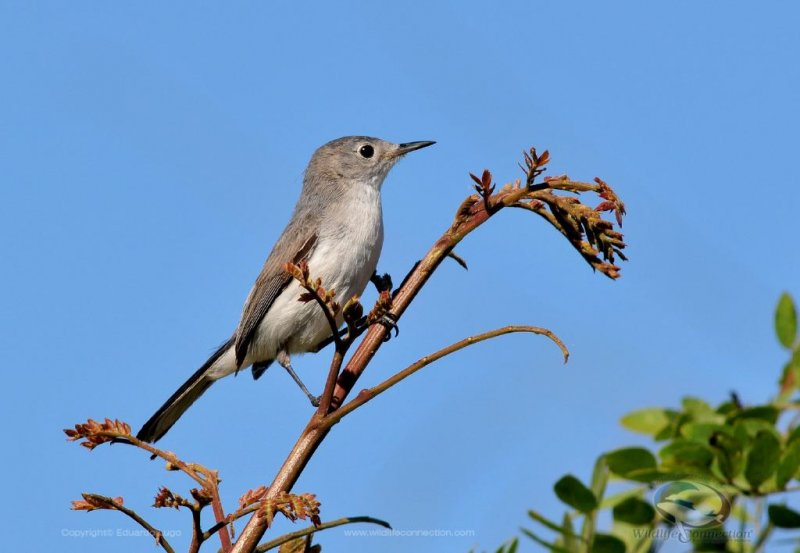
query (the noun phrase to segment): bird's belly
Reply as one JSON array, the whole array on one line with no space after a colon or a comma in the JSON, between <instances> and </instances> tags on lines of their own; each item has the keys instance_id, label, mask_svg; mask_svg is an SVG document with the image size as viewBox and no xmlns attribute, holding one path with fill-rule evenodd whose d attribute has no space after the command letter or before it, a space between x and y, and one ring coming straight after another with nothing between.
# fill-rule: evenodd
<instances>
[{"instance_id":1,"label":"bird's belly","mask_svg":"<svg viewBox=\"0 0 800 553\"><path fill-rule=\"evenodd\" d=\"M274 358L283 347L290 353L301 353L309 351L331 335L330 327L321 308L316 301L302 302L298 300L304 291L296 280L292 280L275 301L262 321L246 360L246 364ZM369 224L358 233L320 240L308 261L310 275L312 279L320 278L325 289L335 291L335 300L342 306L353 296L362 294L377 266L383 239L381 226L370 228ZM342 317L339 313L336 324L342 325Z\"/></svg>"}]
</instances>

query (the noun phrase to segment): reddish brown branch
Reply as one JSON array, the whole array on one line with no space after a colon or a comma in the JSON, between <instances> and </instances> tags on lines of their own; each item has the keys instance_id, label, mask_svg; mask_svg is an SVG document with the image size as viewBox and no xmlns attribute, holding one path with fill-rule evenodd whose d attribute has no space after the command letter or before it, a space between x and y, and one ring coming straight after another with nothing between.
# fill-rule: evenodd
<instances>
[{"instance_id":1,"label":"reddish brown branch","mask_svg":"<svg viewBox=\"0 0 800 553\"><path fill-rule=\"evenodd\" d=\"M115 510L121 512L133 520L153 536L157 544L168 553L174 553L174 550L166 539L161 531L155 528L134 511L126 507L122 503L121 498L113 498L96 494L84 493L82 495L85 501L73 501L73 509L89 511L99 509Z\"/></svg>"},{"instance_id":2,"label":"reddish brown branch","mask_svg":"<svg viewBox=\"0 0 800 553\"><path fill-rule=\"evenodd\" d=\"M619 234L609 235L611 225L600 217L600 211L613 209L620 221L625 207L608 186L598 179L595 184L575 182L564 176L534 184L535 179L549 160L549 153L545 151L540 156L532 149L525 153L526 184L507 185L495 194L489 171L484 171L480 178L474 176L477 193L470 196L462 203L451 226L436 242L411 273L393 298L391 308L388 313L395 322L399 319L436 269L462 239L505 207L534 202L546 203L552 191L560 190L575 193L594 191L606 201L593 211L573 198L554 199L549 205L551 216L544 218L564 235L591 265L611 278L619 277L619 269L610 262L612 255L624 246ZM274 479L267 493L271 497L291 489L315 451L330 430L330 424L341 418L328 415L339 409L361 375L384 341L388 329L382 325L372 325L345 367L339 374L329 407L326 411L318 410L312 417ZM265 521L254 516L250 519L233 548L234 553L248 553L254 550L267 528ZM616 250L606 247L609 243L603 239L609 236L617 241ZM587 233L587 241L577 239ZM601 260L597 255L603 255L607 261ZM603 247L595 250L593 244Z\"/></svg>"},{"instance_id":3,"label":"reddish brown branch","mask_svg":"<svg viewBox=\"0 0 800 553\"><path fill-rule=\"evenodd\" d=\"M386 522L382 520L366 516L358 516L356 517L346 517L323 523L317 526L311 526L304 529L286 534L260 545L255 549L256 553L264 553L281 545L287 542L319 532L328 529L348 524L359 523L369 523L382 526L391 530L391 526Z\"/></svg>"},{"instance_id":4,"label":"reddish brown branch","mask_svg":"<svg viewBox=\"0 0 800 553\"><path fill-rule=\"evenodd\" d=\"M362 390L354 399L328 415L329 422L334 423L339 421L345 416L411 375L423 368L440 359L455 352L480 342L507 334L524 332L544 335L553 341L560 349L566 362L569 356L569 351L560 339L548 329L537 327L516 325L518 326L508 326L465 338L420 359L381 383L371 388Z\"/></svg>"},{"instance_id":5,"label":"reddish brown branch","mask_svg":"<svg viewBox=\"0 0 800 553\"><path fill-rule=\"evenodd\" d=\"M218 485L219 480L217 471L209 471L213 479L213 484L207 488L211 493L211 503L215 518L218 523L224 523L227 519L220 499ZM222 549L224 553L231 552L232 546L231 537L227 526L223 525L218 531ZM199 518L199 509L198 516Z\"/></svg>"}]
</instances>

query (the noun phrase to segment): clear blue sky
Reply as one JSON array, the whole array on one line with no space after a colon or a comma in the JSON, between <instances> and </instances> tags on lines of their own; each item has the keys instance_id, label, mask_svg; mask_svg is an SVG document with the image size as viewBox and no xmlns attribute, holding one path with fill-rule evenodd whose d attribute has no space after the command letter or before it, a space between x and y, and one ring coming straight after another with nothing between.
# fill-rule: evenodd
<instances>
[{"instance_id":1,"label":"clear blue sky","mask_svg":"<svg viewBox=\"0 0 800 553\"><path fill-rule=\"evenodd\" d=\"M733 389L753 403L771 396L783 357L771 330L772 308L782 289L799 295L797 157L800 89L798 8L787 2L515 2L491 6L476 2L290 4L189 2L81 3L6 1L0 5L0 204L4 373L1 408L5 431L3 519L12 539L29 540L32 549L85 552L154 550L146 537L71 538L74 531L134 528L118 513L71 513L68 503L84 490L122 496L166 530L184 530L177 547L188 546L187 515L147 509L159 484L186 491L189 482L128 447L103 448L90 453L64 441L61 429L89 417L118 417L138 427L235 327L243 300L296 200L305 164L316 146L342 135L369 134L395 141L438 140L437 146L412 155L393 171L384 188L386 239L380 268L399 279L445 228L471 184L466 173L491 167L500 182L518 177L519 151L531 145L551 149L552 173L609 180L626 202L630 262L617 283L593 273L554 231L525 213L505 213L458 248L471 270L445 264L404 317L400 337L382 349L363 382L374 383L417 358L465 335L508 323L544 325L559 333L572 349L572 362L562 366L556 348L540 337L514 336L483 344L432 366L339 425L318 452L295 489L319 494L324 519L364 513L389 520L397 529L471 530L475 536L460 538L354 538L336 529L320 536L326 550L466 552L470 547L493 548L523 524L527 507L561 516L550 486L566 471L586 479L597 453L643 440L618 428L620 415L646 405L674 405L689 391L720 401ZM232 506L244 490L268 482L310 413L308 404L284 372L273 370L255 384L247 374L218 383L172 430L162 445L222 471L224 499ZM321 388L328 355L300 357L294 365L313 388Z\"/></svg>"}]
</instances>

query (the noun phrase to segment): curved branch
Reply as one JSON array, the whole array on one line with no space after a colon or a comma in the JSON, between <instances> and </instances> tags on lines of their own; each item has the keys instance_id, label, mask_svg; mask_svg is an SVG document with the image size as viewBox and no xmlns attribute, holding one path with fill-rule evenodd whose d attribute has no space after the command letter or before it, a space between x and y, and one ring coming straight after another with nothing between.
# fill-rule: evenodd
<instances>
[{"instance_id":1,"label":"curved branch","mask_svg":"<svg viewBox=\"0 0 800 553\"><path fill-rule=\"evenodd\" d=\"M428 365L455 352L480 342L507 334L516 333L532 333L546 336L560 348L566 364L569 357L569 351L561 340L553 333L547 329L539 327L518 325L511 325L465 338L420 359L379 384L369 389L362 390L355 398L337 410L329 414L325 419L334 424L345 416L411 375Z\"/></svg>"},{"instance_id":2,"label":"curved branch","mask_svg":"<svg viewBox=\"0 0 800 553\"><path fill-rule=\"evenodd\" d=\"M318 526L313 526L297 531L289 533L258 546L255 550L258 553L262 553L279 546L289 541L319 532L323 530L354 523L370 523L382 526L386 528L391 529L390 523L382 520L366 516L358 516L356 517L345 517L321 524Z\"/></svg>"},{"instance_id":3,"label":"curved branch","mask_svg":"<svg viewBox=\"0 0 800 553\"><path fill-rule=\"evenodd\" d=\"M166 539L161 531L155 528L134 511L126 507L112 498L98 494L84 493L83 497L88 501L104 505L104 507L97 507L107 509L120 511L132 519L153 536L157 544L161 546L167 553L174 553L174 550Z\"/></svg>"}]
</instances>

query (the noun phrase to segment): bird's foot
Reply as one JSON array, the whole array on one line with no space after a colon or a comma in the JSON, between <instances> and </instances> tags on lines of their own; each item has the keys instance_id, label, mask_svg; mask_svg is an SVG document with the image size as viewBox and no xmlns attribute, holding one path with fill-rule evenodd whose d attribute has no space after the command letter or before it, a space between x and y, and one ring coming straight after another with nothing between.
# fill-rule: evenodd
<instances>
[{"instance_id":1,"label":"bird's foot","mask_svg":"<svg viewBox=\"0 0 800 553\"><path fill-rule=\"evenodd\" d=\"M384 342L388 342L391 338L391 331L394 329L396 338L399 334L399 327L397 324L397 318L390 313L384 313L381 317L377 322L385 327L390 332L387 332L384 338Z\"/></svg>"}]
</instances>

